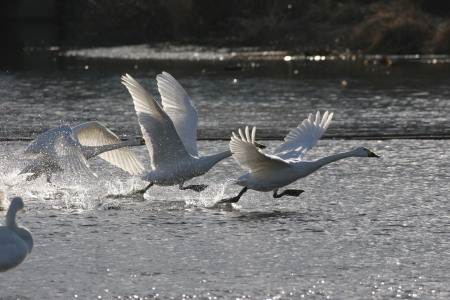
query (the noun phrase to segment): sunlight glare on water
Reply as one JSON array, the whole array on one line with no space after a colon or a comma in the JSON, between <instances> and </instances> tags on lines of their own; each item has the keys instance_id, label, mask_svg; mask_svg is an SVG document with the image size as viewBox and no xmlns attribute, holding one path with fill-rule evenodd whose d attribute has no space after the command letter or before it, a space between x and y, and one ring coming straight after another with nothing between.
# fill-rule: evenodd
<instances>
[{"instance_id":1,"label":"sunlight glare on water","mask_svg":"<svg viewBox=\"0 0 450 300\"><path fill-rule=\"evenodd\" d=\"M239 189L222 184L243 171L230 159L215 167L210 174L194 181L211 183L212 187L199 195L193 192L188 195L170 187L156 187L143 197L126 195L146 183L119 172L99 160L93 161L92 166L100 176L97 182L86 185L84 189L48 184L43 181L25 184L3 177L2 186L8 197L20 193L27 201L27 212L18 218L35 234L37 245L29 259L1 282L2 294L14 296L21 296L16 284L7 284L15 278L27 283L27 292L44 297L51 295L89 297L97 295L106 298L136 296L152 298L187 297L233 297L297 299L303 297L325 299L344 298L411 297L444 299L450 292L446 284L448 276L441 263L448 261L447 195L450 191L447 185L449 162L444 153L432 149L442 149L447 141L359 141L325 140L309 155L311 159L364 144L384 157L380 159L367 160L353 158L336 163L292 185L307 191L297 198L272 199L269 193L248 192L234 208L215 208L212 200L234 193ZM9 142L1 154L1 166L13 172L23 161L18 151L6 161L6 154L25 148L25 143ZM226 142L204 141L198 146L204 151L209 152L226 147ZM58 288L40 289L46 282L58 282ZM280 141L265 141L273 148ZM145 157L145 149L139 148L138 155ZM402 149L408 153L407 158L395 149ZM40 275L46 269L45 279Z\"/></svg>"}]
</instances>

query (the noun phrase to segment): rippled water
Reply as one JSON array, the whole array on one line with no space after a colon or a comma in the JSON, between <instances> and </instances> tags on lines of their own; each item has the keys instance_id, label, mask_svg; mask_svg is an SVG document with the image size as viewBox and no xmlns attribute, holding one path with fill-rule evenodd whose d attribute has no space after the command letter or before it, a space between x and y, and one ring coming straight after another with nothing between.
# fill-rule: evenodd
<instances>
[{"instance_id":1,"label":"rippled water","mask_svg":"<svg viewBox=\"0 0 450 300\"><path fill-rule=\"evenodd\" d=\"M2 119L0 123L0 186L6 207L11 196L20 195L25 198L27 210L18 216L19 222L31 230L35 239L35 249L23 264L10 272L0 274L0 299L118 299L122 298L193 299L448 299L450 295L450 210L448 204L450 168L448 139L380 139L388 135L449 136L450 96L442 65L396 65L371 69L351 63L347 66L329 62L308 63L294 62L290 67L286 62L242 61L244 71L224 71L231 61L185 62L99 61L95 59L74 59L52 68L1 72L0 103ZM99 176L95 181L59 174L52 185L42 179L29 183L17 174L28 160L21 155L31 138L64 122L74 124L97 119L124 137L139 135L131 100L119 81L125 71L139 79L157 96L154 76L162 70L170 71L185 87L199 111L200 138L228 139L230 131L244 125L257 125L271 152L281 141L273 139L284 135L310 112L328 109L336 113L325 138L307 155L310 160L363 145L382 155L382 159L353 158L337 162L292 185L307 191L298 198L287 197L274 200L269 193L249 191L235 207L216 207L218 199L236 194L240 189L225 183L244 172L231 158L220 163L209 173L192 181L211 184L209 188L200 194L171 187L153 187L145 197L130 195L133 190L143 187L146 183L97 159L92 160L92 167ZM228 141L204 140L199 142L200 152L211 153L227 149ZM146 148L134 149L147 166ZM343 136L356 136L360 139L329 139Z\"/></svg>"},{"instance_id":2,"label":"rippled water","mask_svg":"<svg viewBox=\"0 0 450 300\"><path fill-rule=\"evenodd\" d=\"M158 98L155 76L164 70L175 76L187 90L199 112L199 138L229 138L230 131L245 125L256 125L260 129L259 135L263 137L281 138L286 134L287 128L293 128L311 112L318 110L330 110L336 113L326 136L344 137L403 136L450 136L448 117L450 92L448 75L450 63L431 64L424 62L395 61L391 66L376 64L372 61L338 61L278 60L238 59L195 61L187 60L145 60L127 59L124 53L111 50L104 55L113 58L61 57L45 60L46 64L25 66L0 73L0 94L2 114L0 138L23 137L33 137L63 122L74 124L97 119L124 136L140 134L129 93L120 83L120 77L127 72L138 80ZM129 53L140 52L138 47ZM21 122L16 122L19 115Z\"/></svg>"}]
</instances>

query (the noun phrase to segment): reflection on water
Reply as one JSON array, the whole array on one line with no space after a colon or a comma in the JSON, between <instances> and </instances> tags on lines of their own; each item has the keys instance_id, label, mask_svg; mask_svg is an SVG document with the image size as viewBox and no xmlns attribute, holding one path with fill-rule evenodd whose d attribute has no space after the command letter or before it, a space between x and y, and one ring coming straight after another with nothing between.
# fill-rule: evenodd
<instances>
[{"instance_id":1,"label":"reflection on water","mask_svg":"<svg viewBox=\"0 0 450 300\"><path fill-rule=\"evenodd\" d=\"M410 61L433 64L450 62L450 56L441 54L435 55L360 55L345 53L338 55L299 55L290 51L269 51L251 47L225 48L215 48L203 46L188 45L180 46L167 44L149 45L145 44L141 45L91 48L66 50L61 53L64 57L100 58L137 60L162 60L197 61L216 61L239 60L243 61L268 60L283 60L287 62L299 60L316 61L350 61L363 60L365 65L384 65L388 66L400 61Z\"/></svg>"}]
</instances>

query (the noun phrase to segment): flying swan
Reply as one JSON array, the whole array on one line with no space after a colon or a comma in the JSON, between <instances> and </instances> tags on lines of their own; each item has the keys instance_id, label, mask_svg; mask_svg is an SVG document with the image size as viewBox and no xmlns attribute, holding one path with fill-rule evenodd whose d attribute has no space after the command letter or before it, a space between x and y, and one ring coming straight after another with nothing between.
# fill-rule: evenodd
<instances>
[{"instance_id":1,"label":"flying swan","mask_svg":"<svg viewBox=\"0 0 450 300\"><path fill-rule=\"evenodd\" d=\"M163 186L178 185L181 190L190 189L199 192L204 190L208 186L204 184L184 186L185 181L207 173L216 163L232 155L229 150L214 155L200 156L197 149L197 126L198 116L197 111L191 103L189 96L179 82L167 72L157 75L158 89L162 99L162 108L156 101L137 81L127 74L122 77L122 82L131 94L142 132L151 160L151 169L140 178L150 182L147 187L139 192L144 193L154 184Z\"/></svg>"},{"instance_id":2,"label":"flying swan","mask_svg":"<svg viewBox=\"0 0 450 300\"><path fill-rule=\"evenodd\" d=\"M134 138L123 142L110 130L99 122L93 121L76 126L72 128L68 125L62 125L46 132L39 136L29 145L25 151L26 155L36 157L19 174L33 173L27 177L28 181L33 180L45 174L49 183L53 173L63 170L95 176L91 170L88 163L88 159L98 155L103 159L133 175L137 175L144 170L144 168L137 157L128 147L144 145L145 143L144 139L140 137Z\"/></svg>"},{"instance_id":3,"label":"flying swan","mask_svg":"<svg viewBox=\"0 0 450 300\"><path fill-rule=\"evenodd\" d=\"M18 226L15 219L16 213L24 208L24 204L22 198L16 197L12 199L6 215L6 226L0 226L0 272L5 272L19 265L33 249L33 238L31 233L26 228Z\"/></svg>"},{"instance_id":4,"label":"flying swan","mask_svg":"<svg viewBox=\"0 0 450 300\"><path fill-rule=\"evenodd\" d=\"M239 128L239 136L233 132L230 143L230 149L235 160L244 168L250 171L237 179L233 183L244 187L237 196L221 200L220 203L233 203L238 202L242 195L249 189L265 192L273 191L273 198L279 198L285 195L290 196L299 196L304 190L287 189L280 193L278 193L279 188L286 186L301 178L306 177L325 165L347 157L380 157L367 148L360 147L350 151L329 156L315 161L308 162L302 160L307 151L313 148L324 133L330 124L333 114L326 111L321 119L320 111L316 113L315 120L312 114L286 136L283 143L276 149L273 155L269 155L264 153L253 144L257 130L254 126L251 133L248 127L245 128L245 135Z\"/></svg>"}]
</instances>

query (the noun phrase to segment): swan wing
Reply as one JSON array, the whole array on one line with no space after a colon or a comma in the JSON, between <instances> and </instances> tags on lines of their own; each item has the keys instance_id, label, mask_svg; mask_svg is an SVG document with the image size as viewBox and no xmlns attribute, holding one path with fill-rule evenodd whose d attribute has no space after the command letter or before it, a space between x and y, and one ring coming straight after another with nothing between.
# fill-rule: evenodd
<instances>
[{"instance_id":1,"label":"swan wing","mask_svg":"<svg viewBox=\"0 0 450 300\"><path fill-rule=\"evenodd\" d=\"M193 156L198 156L197 143L197 130L198 114L196 109L192 104L188 95L181 85L173 76L166 72L162 72L164 73L157 75L157 81L158 89L162 99L162 105L164 110L170 117L181 140L187 151Z\"/></svg>"},{"instance_id":2,"label":"swan wing","mask_svg":"<svg viewBox=\"0 0 450 300\"><path fill-rule=\"evenodd\" d=\"M133 99L134 106L137 114L141 129L151 160L151 165L153 169L157 168L160 164L162 165L175 162L189 156L177 132L171 119L150 94L134 79L127 74L122 77L122 82L127 88Z\"/></svg>"},{"instance_id":3,"label":"swan wing","mask_svg":"<svg viewBox=\"0 0 450 300\"><path fill-rule=\"evenodd\" d=\"M52 158L56 157L56 147L59 142L61 138L68 140L72 140L73 139L71 126L65 124L49 130L46 132L38 136L36 139L31 142L24 152L26 155L33 156L40 154L48 156Z\"/></svg>"},{"instance_id":4,"label":"swan wing","mask_svg":"<svg viewBox=\"0 0 450 300\"><path fill-rule=\"evenodd\" d=\"M79 125L73 128L73 136L78 139L79 143L84 146L91 146L100 147L104 145L117 144L122 142L118 136L105 126L96 121L89 122ZM122 147L114 150L104 152L99 155L100 157L113 165L118 167L131 174L136 175L142 172L144 168L140 161L132 150L128 147Z\"/></svg>"},{"instance_id":5,"label":"swan wing","mask_svg":"<svg viewBox=\"0 0 450 300\"><path fill-rule=\"evenodd\" d=\"M302 159L306 153L308 151L314 147L327 129L333 117L333 113L325 112L322 118L319 110L314 117L311 113L308 118L303 121L298 127L291 130L285 138L283 143L275 150L274 154L286 160L293 159Z\"/></svg>"},{"instance_id":6,"label":"swan wing","mask_svg":"<svg viewBox=\"0 0 450 300\"><path fill-rule=\"evenodd\" d=\"M30 144L25 151L25 154L42 157L32 164L32 169L39 169L41 166L44 170L49 167L56 168L55 165L70 172L83 173L91 176L95 176L93 172L90 170L88 162L82 153L78 141L74 140L72 129L69 125L62 125L52 129L39 136L32 142Z\"/></svg>"},{"instance_id":7,"label":"swan wing","mask_svg":"<svg viewBox=\"0 0 450 300\"><path fill-rule=\"evenodd\" d=\"M273 170L281 168L291 167L287 162L275 156L268 155L264 153L258 148L255 145L255 141L256 127L253 127L251 134L247 126L245 129L245 135L240 128L239 131L239 136L233 132L230 143L230 149L235 160L243 167L249 169L253 173L255 173L266 170Z\"/></svg>"},{"instance_id":8,"label":"swan wing","mask_svg":"<svg viewBox=\"0 0 450 300\"><path fill-rule=\"evenodd\" d=\"M68 139L62 136L55 145L55 159L58 165L65 171L76 174L84 174L93 177L97 177L91 170L88 162L81 150L76 143L72 139Z\"/></svg>"}]
</instances>

